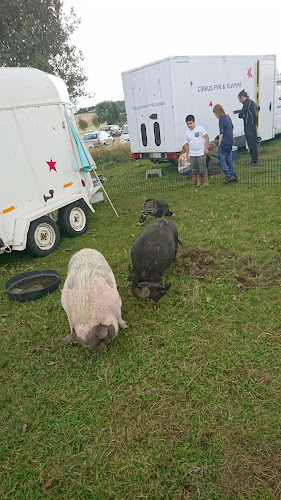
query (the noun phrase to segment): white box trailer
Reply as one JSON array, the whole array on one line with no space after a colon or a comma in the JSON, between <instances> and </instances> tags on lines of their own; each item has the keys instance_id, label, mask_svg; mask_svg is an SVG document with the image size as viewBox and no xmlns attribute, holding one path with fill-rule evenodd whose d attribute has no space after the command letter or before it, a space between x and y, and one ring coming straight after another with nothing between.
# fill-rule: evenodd
<instances>
[{"instance_id":1,"label":"white box trailer","mask_svg":"<svg viewBox=\"0 0 281 500\"><path fill-rule=\"evenodd\" d=\"M66 86L61 79L33 68L0 68L0 170L1 174L0 187L0 253L28 249L33 255L43 257L58 247L60 232L70 237L79 236L87 230L89 209L94 212L91 202L91 197L102 185L97 181L95 188L90 172L96 169L94 161L79 138Z\"/></svg>"},{"instance_id":2,"label":"white box trailer","mask_svg":"<svg viewBox=\"0 0 281 500\"><path fill-rule=\"evenodd\" d=\"M237 117L242 107L237 98L239 91L246 90L251 98L256 101L258 108L258 134L262 141L273 138L277 132L281 132L281 122L277 131L276 110L276 55L266 55L264 56L201 56L171 57L122 73L122 77L130 140L132 159L149 158L154 162L176 159L185 141L186 124L185 119L188 114L194 114L197 123L203 125L212 141L219 134L218 121L212 111L214 105L218 103L222 105L233 121L237 146L245 144L243 121Z\"/></svg>"},{"instance_id":3,"label":"white box trailer","mask_svg":"<svg viewBox=\"0 0 281 500\"><path fill-rule=\"evenodd\" d=\"M281 74L277 74L276 77L276 97L275 122L275 130L276 134L280 134L281 132Z\"/></svg>"}]
</instances>

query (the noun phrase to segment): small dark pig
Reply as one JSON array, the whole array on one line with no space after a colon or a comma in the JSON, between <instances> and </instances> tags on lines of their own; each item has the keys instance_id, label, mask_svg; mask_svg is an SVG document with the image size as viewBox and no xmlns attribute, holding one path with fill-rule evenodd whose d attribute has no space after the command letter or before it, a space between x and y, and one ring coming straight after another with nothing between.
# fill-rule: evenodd
<instances>
[{"instance_id":1,"label":"small dark pig","mask_svg":"<svg viewBox=\"0 0 281 500\"><path fill-rule=\"evenodd\" d=\"M165 219L158 219L151 222L134 243L131 250L132 268L129 267L130 274L128 280L132 282L131 288L132 294L139 298L148 298L152 299L157 303L167 292L171 284L162 285L160 282L164 273L176 259L178 244L178 233L176 227L172 222Z\"/></svg>"},{"instance_id":2,"label":"small dark pig","mask_svg":"<svg viewBox=\"0 0 281 500\"><path fill-rule=\"evenodd\" d=\"M68 336L62 340L72 343L78 342L91 354L96 355L100 354L106 350L108 343L118 334L118 324L122 329L128 326L121 316L121 309L122 303L118 292L114 275L109 265L103 255L95 249L83 249L76 253L71 259L68 266L68 274L63 288L61 297L62 305L67 314L71 332Z\"/></svg>"}]
</instances>

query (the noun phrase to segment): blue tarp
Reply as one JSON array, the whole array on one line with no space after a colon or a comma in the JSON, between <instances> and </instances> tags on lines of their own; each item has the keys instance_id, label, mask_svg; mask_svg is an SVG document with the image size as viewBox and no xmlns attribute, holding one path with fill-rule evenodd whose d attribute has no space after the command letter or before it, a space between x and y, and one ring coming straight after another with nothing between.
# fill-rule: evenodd
<instances>
[{"instance_id":1,"label":"blue tarp","mask_svg":"<svg viewBox=\"0 0 281 500\"><path fill-rule=\"evenodd\" d=\"M67 119L73 136L77 146L80 159L82 167L83 170L88 171L88 172L93 170L86 155L82 145L81 142L80 138L77 133L75 128L69 116L66 114ZM80 170L80 168L76 157L75 150L74 153L77 170Z\"/></svg>"}]
</instances>

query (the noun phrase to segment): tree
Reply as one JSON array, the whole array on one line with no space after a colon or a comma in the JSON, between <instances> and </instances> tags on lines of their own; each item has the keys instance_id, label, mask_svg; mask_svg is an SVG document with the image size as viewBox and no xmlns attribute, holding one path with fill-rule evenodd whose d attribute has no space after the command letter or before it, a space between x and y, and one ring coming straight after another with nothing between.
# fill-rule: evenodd
<instances>
[{"instance_id":1,"label":"tree","mask_svg":"<svg viewBox=\"0 0 281 500\"><path fill-rule=\"evenodd\" d=\"M126 112L121 112L120 115L120 123L125 124L127 121L127 116Z\"/></svg>"},{"instance_id":2,"label":"tree","mask_svg":"<svg viewBox=\"0 0 281 500\"><path fill-rule=\"evenodd\" d=\"M77 114L82 114L92 112L96 111L95 110L95 106L89 106L91 107L79 108L76 113Z\"/></svg>"},{"instance_id":3,"label":"tree","mask_svg":"<svg viewBox=\"0 0 281 500\"><path fill-rule=\"evenodd\" d=\"M119 114L120 114L118 106L116 102L110 101L105 101L98 103L95 108L95 112L100 123L104 123L105 122L108 124L112 124L118 122L119 122Z\"/></svg>"},{"instance_id":4,"label":"tree","mask_svg":"<svg viewBox=\"0 0 281 500\"><path fill-rule=\"evenodd\" d=\"M66 83L71 99L75 103L80 96L89 97L85 89L86 77L80 63L84 58L82 52L70 43L70 37L80 23L72 7L69 17L64 14L62 9L63 5L61 0L1 0L0 5L0 65L5 66L30 66L56 75L62 78Z\"/></svg>"},{"instance_id":5,"label":"tree","mask_svg":"<svg viewBox=\"0 0 281 500\"><path fill-rule=\"evenodd\" d=\"M117 107L118 105L119 113L126 113L125 104L124 100L122 101L116 101Z\"/></svg>"},{"instance_id":6,"label":"tree","mask_svg":"<svg viewBox=\"0 0 281 500\"><path fill-rule=\"evenodd\" d=\"M84 131L88 126L88 122L85 120L81 118L79 118L78 123L78 124L81 129L82 130Z\"/></svg>"},{"instance_id":7,"label":"tree","mask_svg":"<svg viewBox=\"0 0 281 500\"><path fill-rule=\"evenodd\" d=\"M92 124L97 128L100 124L100 123L96 114L93 114L92 120Z\"/></svg>"}]
</instances>

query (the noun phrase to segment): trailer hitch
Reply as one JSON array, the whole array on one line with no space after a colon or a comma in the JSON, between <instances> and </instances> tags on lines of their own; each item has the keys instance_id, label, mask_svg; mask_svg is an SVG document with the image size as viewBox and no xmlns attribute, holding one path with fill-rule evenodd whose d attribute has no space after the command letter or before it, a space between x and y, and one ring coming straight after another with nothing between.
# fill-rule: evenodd
<instances>
[{"instance_id":1,"label":"trailer hitch","mask_svg":"<svg viewBox=\"0 0 281 500\"><path fill-rule=\"evenodd\" d=\"M42 196L44 197L44 200L45 202L50 199L53 198L54 192L54 190L50 189L49 192L50 196L45 196L47 195Z\"/></svg>"}]
</instances>

